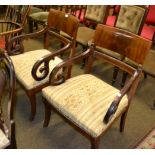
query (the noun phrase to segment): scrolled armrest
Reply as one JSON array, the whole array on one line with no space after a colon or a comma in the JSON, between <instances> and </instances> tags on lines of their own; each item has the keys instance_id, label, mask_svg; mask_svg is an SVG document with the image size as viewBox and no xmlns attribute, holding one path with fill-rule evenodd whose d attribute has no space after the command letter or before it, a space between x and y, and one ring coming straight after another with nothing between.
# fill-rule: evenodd
<instances>
[{"instance_id":1,"label":"scrolled armrest","mask_svg":"<svg viewBox=\"0 0 155 155\"><path fill-rule=\"evenodd\" d=\"M32 77L37 81L40 81L47 77L47 76L49 73L49 64L50 60L55 59L55 56L59 55L63 52L64 52L72 47L72 42L69 43L65 46L62 48L58 50L53 53L47 55L38 60L34 65L31 72ZM41 75L37 75L37 71L38 71L42 74Z\"/></svg>"},{"instance_id":2,"label":"scrolled armrest","mask_svg":"<svg viewBox=\"0 0 155 155\"><path fill-rule=\"evenodd\" d=\"M105 116L104 117L103 122L106 124L110 121L112 117L116 112L118 108L120 102L124 95L129 91L131 86L132 86L132 83L136 80L140 73L139 69L138 71L137 69L135 72L128 82L120 91L115 97L112 103L108 109Z\"/></svg>"}]
</instances>

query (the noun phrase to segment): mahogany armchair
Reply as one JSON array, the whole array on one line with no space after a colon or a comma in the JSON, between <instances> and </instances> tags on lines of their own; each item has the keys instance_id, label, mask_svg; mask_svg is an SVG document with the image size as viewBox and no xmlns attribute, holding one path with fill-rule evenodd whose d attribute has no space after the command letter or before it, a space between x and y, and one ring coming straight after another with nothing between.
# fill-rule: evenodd
<instances>
[{"instance_id":1,"label":"mahogany armchair","mask_svg":"<svg viewBox=\"0 0 155 155\"><path fill-rule=\"evenodd\" d=\"M126 5L121 5L120 8L119 12L115 19L114 20L113 25L110 25L121 29L127 30L125 31L131 32L135 34L140 35L142 32L146 17L148 12L148 8L144 6ZM131 65L135 66L135 64L133 64L133 62L126 58L121 54L118 54L114 52L107 52L107 54L109 54L114 57L123 61L130 64ZM117 67L115 67L114 70L112 84L116 83L115 82L119 71ZM127 73L125 71L123 74L121 85L123 87L125 83L127 77ZM101 52L103 52L106 50L102 49L97 49Z\"/></svg>"},{"instance_id":2,"label":"mahogany armchair","mask_svg":"<svg viewBox=\"0 0 155 155\"><path fill-rule=\"evenodd\" d=\"M101 136L106 132L119 117L121 117L120 124L120 132L123 132L126 118L129 107L132 99L135 93L141 76L142 70L142 65L151 45L151 42L134 34L120 29L99 24L96 29L95 34L93 40L93 44L84 52L74 57L68 59L62 62L55 67L50 74L49 79L50 82L48 86L43 89L42 90L43 101L45 106L45 114L44 127L47 127L50 121L51 109L53 109L56 111L79 131L85 135L90 139L91 144L91 148L98 148ZM124 87L120 90L114 87L93 75L91 73L92 67L95 60L103 61L115 66L129 73L131 77ZM68 67L76 61L83 59L83 58L87 58L88 60L85 67L85 74L70 78L68 78L67 71ZM134 68L124 62L103 53L96 51L97 46L112 50L121 54L138 63L140 65L136 68ZM40 65L46 64L47 58L38 61L38 63L33 69L35 72L39 67ZM47 65L45 69L48 73L49 70ZM37 80L40 78L36 76L32 76ZM60 73L58 78L56 75ZM61 69L63 72L59 73Z\"/></svg>"},{"instance_id":3,"label":"mahogany armchair","mask_svg":"<svg viewBox=\"0 0 155 155\"><path fill-rule=\"evenodd\" d=\"M0 48L6 49L7 51L8 47L8 43L12 37L19 35L22 33L24 26L26 22L27 16L30 10L30 6L28 5L24 6L16 5L9 5L6 10L6 12L4 17L1 21L0 19ZM17 42L16 43L17 45Z\"/></svg>"},{"instance_id":4,"label":"mahogany armchair","mask_svg":"<svg viewBox=\"0 0 155 155\"><path fill-rule=\"evenodd\" d=\"M15 128L14 114L14 110L15 92L15 86L16 82L14 68L11 60L6 51L0 49L0 148L16 148Z\"/></svg>"},{"instance_id":5,"label":"mahogany armchair","mask_svg":"<svg viewBox=\"0 0 155 155\"><path fill-rule=\"evenodd\" d=\"M9 48L9 54L12 55L11 58L13 62L15 69L16 76L18 81L24 89L30 101L31 105L31 111L30 120L33 120L35 116L36 112L36 93L38 93L43 88L48 85L49 81L48 78L47 78L40 82L34 80L31 74L32 68L36 61L43 57L48 59L48 63L44 65L46 65L50 64L50 70L52 70L56 65L62 61L58 56L63 53L66 52L70 52L70 57L72 57L75 53L75 42L79 20L75 17L73 16L57 10L51 9L49 13L47 26L39 31L31 34L28 34L15 37L10 41ZM23 48L22 41L31 37L36 37L43 36L44 34L44 49L41 49L27 52L23 53ZM61 42L62 42L66 45L65 46L57 50L53 51L49 51L48 49L50 36L55 37ZM14 50L10 50L10 48L12 44L15 40L21 40L20 45ZM60 35L59 32L60 30L63 31L72 37L72 40L70 41ZM44 72L44 68L40 67L40 72L38 72L38 74L42 73L46 74L46 72ZM52 53L55 55L55 58L51 57Z\"/></svg>"}]
</instances>

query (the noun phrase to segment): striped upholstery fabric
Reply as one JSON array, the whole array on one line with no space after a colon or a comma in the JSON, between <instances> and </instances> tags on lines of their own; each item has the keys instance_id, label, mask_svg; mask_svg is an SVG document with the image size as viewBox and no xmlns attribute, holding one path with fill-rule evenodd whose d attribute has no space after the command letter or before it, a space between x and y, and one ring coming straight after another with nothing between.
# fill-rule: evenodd
<instances>
[{"instance_id":1,"label":"striped upholstery fabric","mask_svg":"<svg viewBox=\"0 0 155 155\"><path fill-rule=\"evenodd\" d=\"M31 72L32 68L36 61L40 59L42 57L51 53L51 52L45 49L41 49L41 50L30 51L19 55L13 56L11 56L11 58L13 62L15 69L16 76L17 78L24 86L26 88L29 90L43 84L49 80L48 77L41 81L38 81L34 80L31 74ZM55 58L54 62L52 59L50 62L50 71L59 63L63 61L60 58L56 57ZM38 72L37 74L39 74Z\"/></svg>"},{"instance_id":2,"label":"striped upholstery fabric","mask_svg":"<svg viewBox=\"0 0 155 155\"><path fill-rule=\"evenodd\" d=\"M102 132L106 130L108 126L112 123L114 118L118 115L126 108L128 101L127 96L124 96L119 106L117 111L114 116L108 124L103 124L103 119L106 113L114 98L119 91L115 88L101 80L92 75L88 74L84 74L76 77L74 77L68 80L64 83L60 85L56 86L49 86L43 89L43 91L42 89L43 97L59 111L70 120L86 132L92 136L95 137L99 136Z\"/></svg>"},{"instance_id":3,"label":"striped upholstery fabric","mask_svg":"<svg viewBox=\"0 0 155 155\"><path fill-rule=\"evenodd\" d=\"M1 129L0 130L0 148L6 148L10 143L8 139Z\"/></svg>"}]
</instances>

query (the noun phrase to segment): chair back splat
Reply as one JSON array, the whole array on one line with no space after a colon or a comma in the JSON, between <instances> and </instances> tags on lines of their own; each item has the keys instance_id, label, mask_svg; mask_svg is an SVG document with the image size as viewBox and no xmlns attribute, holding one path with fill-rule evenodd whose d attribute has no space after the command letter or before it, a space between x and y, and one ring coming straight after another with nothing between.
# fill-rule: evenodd
<instances>
[{"instance_id":1,"label":"chair back splat","mask_svg":"<svg viewBox=\"0 0 155 155\"><path fill-rule=\"evenodd\" d=\"M11 60L8 55L6 51L3 51L3 53L0 53L0 148L16 148L15 128L14 116L13 114L14 112L15 91L15 77L14 68ZM7 106L7 110L4 110L4 106L6 108ZM8 86L8 88L5 87ZM5 94L7 93L8 95ZM2 105L5 104L7 105ZM6 90L7 89L9 90ZM9 97L6 97L7 96ZM5 112L7 113L4 113Z\"/></svg>"},{"instance_id":2,"label":"chair back splat","mask_svg":"<svg viewBox=\"0 0 155 155\"><path fill-rule=\"evenodd\" d=\"M146 39L143 39L137 35L134 34L127 31L121 30L123 29L115 28L107 26L98 25L96 33L94 37L94 44L97 46L99 46L116 52L132 60L138 64L143 64L145 58L150 48L150 44L147 42L151 43L151 40L150 42Z\"/></svg>"},{"instance_id":3,"label":"chair back splat","mask_svg":"<svg viewBox=\"0 0 155 155\"><path fill-rule=\"evenodd\" d=\"M77 29L79 25L78 23L78 19L77 21L76 17L73 16L64 12L62 12L58 10L51 9L49 13L48 20L48 27L52 27L57 30L60 31L60 30L66 33L73 38L76 38L77 33Z\"/></svg>"}]
</instances>

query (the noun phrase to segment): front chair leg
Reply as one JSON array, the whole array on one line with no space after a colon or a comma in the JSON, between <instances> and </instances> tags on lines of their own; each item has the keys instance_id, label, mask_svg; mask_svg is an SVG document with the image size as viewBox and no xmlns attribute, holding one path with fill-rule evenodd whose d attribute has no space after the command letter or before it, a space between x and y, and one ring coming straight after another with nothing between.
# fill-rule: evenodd
<instances>
[{"instance_id":1,"label":"front chair leg","mask_svg":"<svg viewBox=\"0 0 155 155\"><path fill-rule=\"evenodd\" d=\"M97 138L91 138L91 149L98 149L99 147L100 142L100 138L99 137Z\"/></svg>"},{"instance_id":2,"label":"front chair leg","mask_svg":"<svg viewBox=\"0 0 155 155\"><path fill-rule=\"evenodd\" d=\"M126 118L128 110L127 110L122 114L120 122L120 132L123 132L124 130Z\"/></svg>"},{"instance_id":3,"label":"front chair leg","mask_svg":"<svg viewBox=\"0 0 155 155\"><path fill-rule=\"evenodd\" d=\"M29 120L32 121L33 121L36 114L36 97L35 93L31 91L27 91L27 94L29 98L31 105L31 112Z\"/></svg>"},{"instance_id":4,"label":"front chair leg","mask_svg":"<svg viewBox=\"0 0 155 155\"><path fill-rule=\"evenodd\" d=\"M43 127L47 127L49 123L51 114L51 107L48 103L44 97L43 96L43 100L45 111L45 115Z\"/></svg>"}]
</instances>

